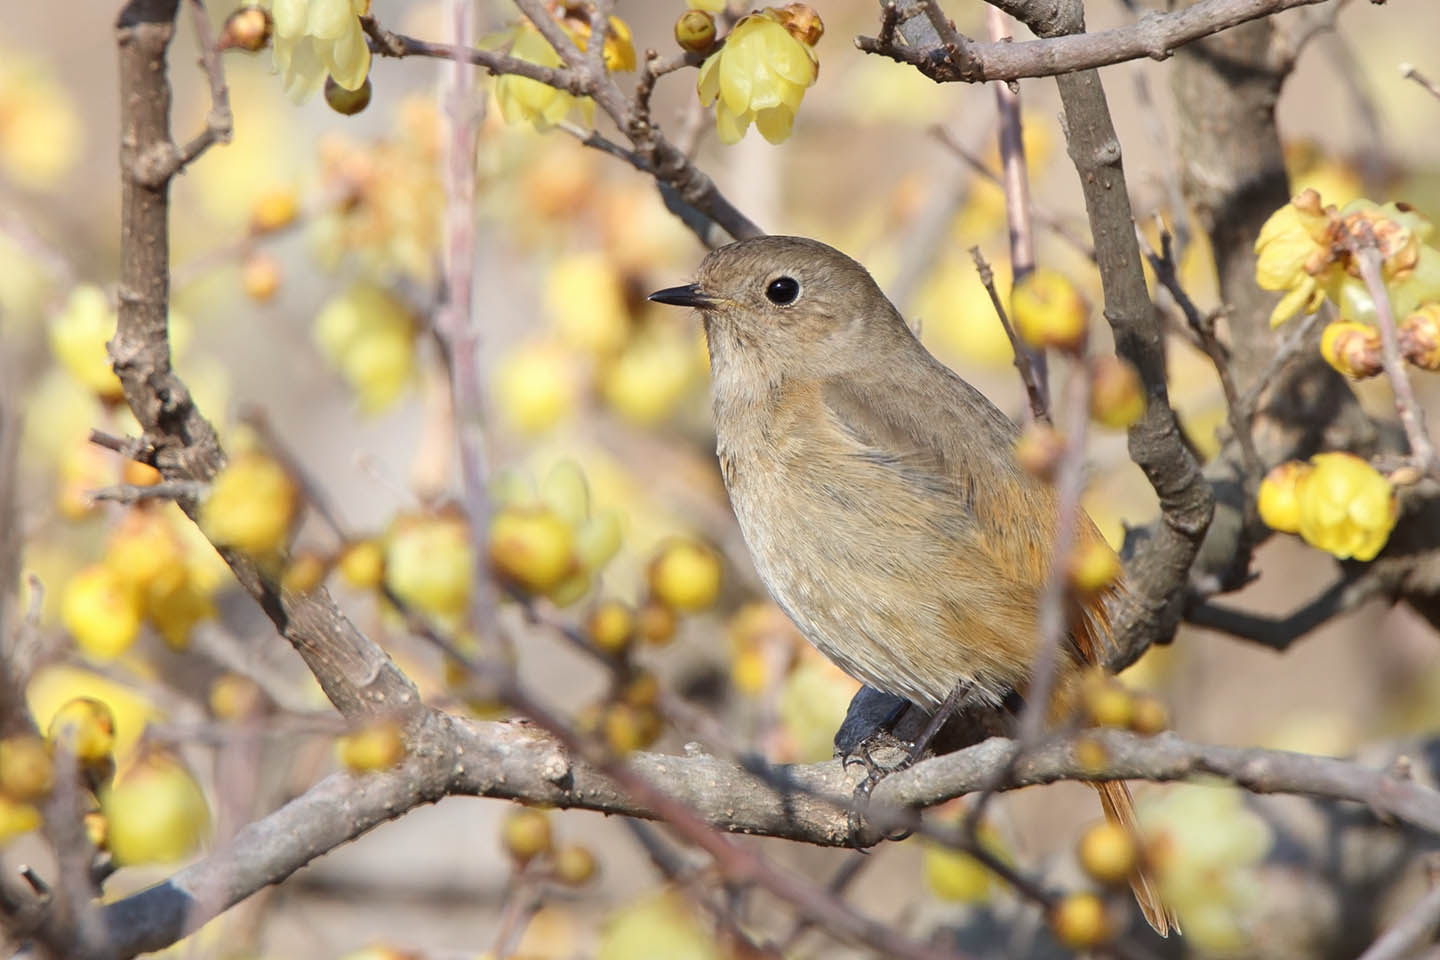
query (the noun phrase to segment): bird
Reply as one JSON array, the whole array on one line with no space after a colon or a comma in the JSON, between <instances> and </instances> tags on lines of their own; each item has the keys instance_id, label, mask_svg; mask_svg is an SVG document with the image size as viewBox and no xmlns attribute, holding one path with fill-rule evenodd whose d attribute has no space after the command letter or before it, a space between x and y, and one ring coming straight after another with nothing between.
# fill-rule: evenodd
<instances>
[{"instance_id":1,"label":"bird","mask_svg":"<svg viewBox=\"0 0 1440 960\"><path fill-rule=\"evenodd\" d=\"M755 568L767 591L809 641L852 678L934 712L964 689L967 701L1005 710L1024 697L1040 647L1040 597L1049 576L1059 517L1055 488L1020 467L1013 453L1019 427L979 391L927 351L863 265L838 250L809 238L763 235L717 247L702 260L692 283L656 291L648 299L698 311L710 356L716 455L735 515ZM1099 667L1110 630L1102 595L1080 605L1058 657L1048 722L1057 725L1072 715L1086 671ZM1137 870L1131 884L1145 918L1162 936L1177 926L1150 876ZM1095 783L1107 819L1137 835L1133 800L1123 781ZM1084 510L1075 519L1076 543L1104 542Z\"/></svg>"}]
</instances>

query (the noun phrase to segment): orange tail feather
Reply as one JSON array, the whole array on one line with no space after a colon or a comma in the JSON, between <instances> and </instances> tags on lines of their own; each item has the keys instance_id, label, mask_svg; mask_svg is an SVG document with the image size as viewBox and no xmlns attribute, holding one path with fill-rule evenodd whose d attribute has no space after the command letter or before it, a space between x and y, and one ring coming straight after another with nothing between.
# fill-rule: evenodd
<instances>
[{"instance_id":1,"label":"orange tail feather","mask_svg":"<svg viewBox=\"0 0 1440 960\"><path fill-rule=\"evenodd\" d=\"M1167 937L1172 929L1177 935L1180 931L1178 920L1173 911L1163 904L1160 898L1156 881L1145 873L1143 867L1136 870L1131 879L1132 891L1147 922L1162 937ZM1134 838L1139 838L1138 823L1129 789L1123 781L1108 781L1091 784L1098 790L1107 821L1122 827Z\"/></svg>"}]
</instances>

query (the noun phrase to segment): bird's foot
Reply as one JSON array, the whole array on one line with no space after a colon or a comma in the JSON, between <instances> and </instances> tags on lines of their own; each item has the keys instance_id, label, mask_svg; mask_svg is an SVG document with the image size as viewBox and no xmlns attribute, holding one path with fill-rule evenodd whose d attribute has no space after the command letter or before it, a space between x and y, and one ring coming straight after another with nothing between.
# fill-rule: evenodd
<instances>
[{"instance_id":1,"label":"bird's foot","mask_svg":"<svg viewBox=\"0 0 1440 960\"><path fill-rule=\"evenodd\" d=\"M899 738L887 730L875 730L856 744L851 752L841 759L846 768L857 762L865 766L866 774L854 789L848 823L850 845L857 849L863 849L864 819L874 787L886 777L909 767L915 762L914 744ZM911 832L907 829L893 835L888 835L883 839L902 840Z\"/></svg>"}]
</instances>

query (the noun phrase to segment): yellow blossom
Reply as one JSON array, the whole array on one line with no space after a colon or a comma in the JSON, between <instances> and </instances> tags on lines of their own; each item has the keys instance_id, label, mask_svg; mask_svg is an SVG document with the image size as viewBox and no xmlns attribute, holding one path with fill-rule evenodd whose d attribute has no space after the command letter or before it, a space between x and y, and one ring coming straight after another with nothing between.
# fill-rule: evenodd
<instances>
[{"instance_id":1,"label":"yellow blossom","mask_svg":"<svg viewBox=\"0 0 1440 960\"><path fill-rule=\"evenodd\" d=\"M83 130L74 101L52 71L40 62L13 50L0 51L0 170L22 186L34 189L52 188L70 171L81 152Z\"/></svg>"},{"instance_id":2,"label":"yellow blossom","mask_svg":"<svg viewBox=\"0 0 1440 960\"><path fill-rule=\"evenodd\" d=\"M1296 495L1297 484L1300 477L1311 469L1310 465L1297 461L1290 461L1276 466L1267 473L1259 488L1257 508L1262 521L1273 530L1289 533L1299 533L1300 510Z\"/></svg>"},{"instance_id":3,"label":"yellow blossom","mask_svg":"<svg viewBox=\"0 0 1440 960\"><path fill-rule=\"evenodd\" d=\"M542 132L560 122L576 107L580 107L588 123L593 113L593 101L550 86L533 79L506 73L496 80L495 94L503 117L510 124L529 122ZM559 55L545 38L531 25L526 23L517 30L510 56L544 67L555 68L562 66Z\"/></svg>"},{"instance_id":4,"label":"yellow blossom","mask_svg":"<svg viewBox=\"0 0 1440 960\"><path fill-rule=\"evenodd\" d=\"M360 284L324 303L315 322L315 339L322 352L356 393L363 412L378 413L394 404L413 378L415 361L414 350L415 328L408 309L385 291L368 284Z\"/></svg>"},{"instance_id":5,"label":"yellow blossom","mask_svg":"<svg viewBox=\"0 0 1440 960\"><path fill-rule=\"evenodd\" d=\"M629 336L631 326L622 278L612 264L601 254L584 253L558 259L549 269L544 288L544 306L562 341L571 346L593 354L610 355L622 348Z\"/></svg>"},{"instance_id":6,"label":"yellow blossom","mask_svg":"<svg viewBox=\"0 0 1440 960\"><path fill-rule=\"evenodd\" d=\"M346 254L356 254L366 269L386 279L401 273L426 288L433 283L437 270L445 197L441 176L442 122L433 98L409 97L399 105L392 134L364 146L338 134L321 141L320 160L325 189L342 200L316 219L314 232L321 261L333 267Z\"/></svg>"},{"instance_id":7,"label":"yellow blossom","mask_svg":"<svg viewBox=\"0 0 1440 960\"><path fill-rule=\"evenodd\" d=\"M1256 278L1261 289L1287 291L1270 314L1271 326L1277 326L1302 310L1308 314L1316 311L1326 295L1317 277L1331 261L1331 252L1326 238L1330 220L1321 208L1319 194L1307 189L1271 216L1262 227L1254 248L1257 255Z\"/></svg>"},{"instance_id":8,"label":"yellow blossom","mask_svg":"<svg viewBox=\"0 0 1440 960\"><path fill-rule=\"evenodd\" d=\"M299 506L299 491L287 472L279 463L261 453L247 453L235 458L214 479L209 496L202 507L200 524L205 533L216 545L232 547L254 555L268 555L283 546Z\"/></svg>"},{"instance_id":9,"label":"yellow blossom","mask_svg":"<svg viewBox=\"0 0 1440 960\"><path fill-rule=\"evenodd\" d=\"M628 23L617 17L611 15L603 49L605 67L609 71L631 72L636 68L637 60ZM578 16L567 15L561 22L581 51L587 50L590 31L588 16L582 13Z\"/></svg>"},{"instance_id":10,"label":"yellow blossom","mask_svg":"<svg viewBox=\"0 0 1440 960\"><path fill-rule=\"evenodd\" d=\"M59 314L55 316L50 325L50 343L52 351L65 370L102 399L117 400L123 396L123 389L111 366L107 351L107 342L116 332L116 315L103 291L98 287L85 283L73 289Z\"/></svg>"},{"instance_id":11,"label":"yellow blossom","mask_svg":"<svg viewBox=\"0 0 1440 960\"><path fill-rule=\"evenodd\" d=\"M269 0L273 22L272 46L275 66L281 73L286 92L296 102L302 102L321 89L327 75L346 90L358 90L368 75L371 55L358 17L369 11L369 0Z\"/></svg>"},{"instance_id":12,"label":"yellow blossom","mask_svg":"<svg viewBox=\"0 0 1440 960\"><path fill-rule=\"evenodd\" d=\"M717 132L723 143L734 144L744 136L752 120L771 144L787 139L805 90L816 81L819 65L812 48L794 36L786 27L779 12L772 8L742 18L726 36L724 45L701 65L697 90L703 106L716 105Z\"/></svg>"},{"instance_id":13,"label":"yellow blossom","mask_svg":"<svg viewBox=\"0 0 1440 960\"><path fill-rule=\"evenodd\" d=\"M1309 543L1342 559L1372 560L1383 548L1396 522L1398 513L1394 492L1388 480L1366 461L1348 452L1319 453L1310 459L1312 468L1296 480L1295 496L1299 511L1298 523L1300 535Z\"/></svg>"}]
</instances>

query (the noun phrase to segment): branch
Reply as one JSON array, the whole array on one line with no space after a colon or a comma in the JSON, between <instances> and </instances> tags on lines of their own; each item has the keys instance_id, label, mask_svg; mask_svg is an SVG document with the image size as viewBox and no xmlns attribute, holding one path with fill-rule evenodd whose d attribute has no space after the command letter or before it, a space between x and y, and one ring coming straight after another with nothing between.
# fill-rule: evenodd
<instances>
[{"instance_id":1,"label":"branch","mask_svg":"<svg viewBox=\"0 0 1440 960\"><path fill-rule=\"evenodd\" d=\"M574 761L553 739L525 723L470 721L436 712L424 724L413 753L396 770L364 776L334 774L268 816L242 829L230 844L160 884L101 908L111 940L108 953L88 952L82 956L127 956L167 945L267 885L278 882L322 854L411 809L449 795L484 796L653 819L654 810L635 801L594 768ZM1255 792L1296 794L1366 804L1374 811L1440 836L1440 793L1399 776L1348 761L1277 751L1193 744L1169 733L1148 739L1121 732L1096 732L1041 744L1025 754L999 788L1010 789L1062 780L1181 780L1202 774L1219 775ZM847 804L854 779L839 761L767 769L764 779L730 762L707 756L634 754L628 764L635 775L665 786L666 797L693 808L706 822L726 832L764 835L828 846L849 844ZM987 787L1015 752L1015 742L997 738L888 776L875 790L870 812L904 823L908 807L927 806ZM1081 739L1100 745L1108 759L1102 771L1076 753Z\"/></svg>"},{"instance_id":2,"label":"branch","mask_svg":"<svg viewBox=\"0 0 1440 960\"><path fill-rule=\"evenodd\" d=\"M1059 36L1046 27L1057 21L1057 0L997 0L994 5L1024 22L1045 39L1006 43L970 41L963 44L963 58L952 58L944 45L920 46L887 42L882 38L857 37L855 43L860 50L910 64L937 82L976 82L1062 75L1146 57L1164 61L1179 47L1230 28L1292 8L1322 2L1326 0L1201 0L1171 14L1150 13L1131 25L1090 34Z\"/></svg>"},{"instance_id":3,"label":"branch","mask_svg":"<svg viewBox=\"0 0 1440 960\"><path fill-rule=\"evenodd\" d=\"M1371 944L1357 960L1400 960L1414 955L1413 949L1432 938L1435 928L1440 919L1440 885L1435 885L1418 901L1391 927Z\"/></svg>"},{"instance_id":4,"label":"branch","mask_svg":"<svg viewBox=\"0 0 1440 960\"><path fill-rule=\"evenodd\" d=\"M1109 665L1116 670L1134 660L1149 644L1170 639L1180 619L1188 572L1213 515L1214 496L1184 438L1169 402L1163 344L1143 273L1118 140L1097 71L1089 70L1056 78L1063 105L1069 151L1083 190L1104 293L1105 314L1114 335L1116 353L1134 366L1148 395L1146 413L1129 431L1129 452L1158 495L1162 517L1132 542L1127 565L1126 590L1119 594L1112 610L1116 655ZM1028 25L1037 33L1083 30L1083 8L1078 0L1061 0L1060 17L1049 21L1033 19Z\"/></svg>"},{"instance_id":5,"label":"branch","mask_svg":"<svg viewBox=\"0 0 1440 960\"><path fill-rule=\"evenodd\" d=\"M370 15L360 19L378 54L391 57L421 56L464 61L480 66L493 75L510 74L526 77L575 95L591 97L633 144L635 156L623 158L656 179L662 188L671 188L684 205L702 214L735 239L761 235L763 231L730 203L703 172L649 120L647 108L623 94L603 66L603 58L597 62L584 56L540 3L521 3L522 10L554 47L566 65L561 68L547 68L500 53L429 42L386 30ZM708 244L715 240L705 232L697 231ZM655 67L656 73L668 71L669 64ZM586 142L589 146L601 146L601 142Z\"/></svg>"}]
</instances>

